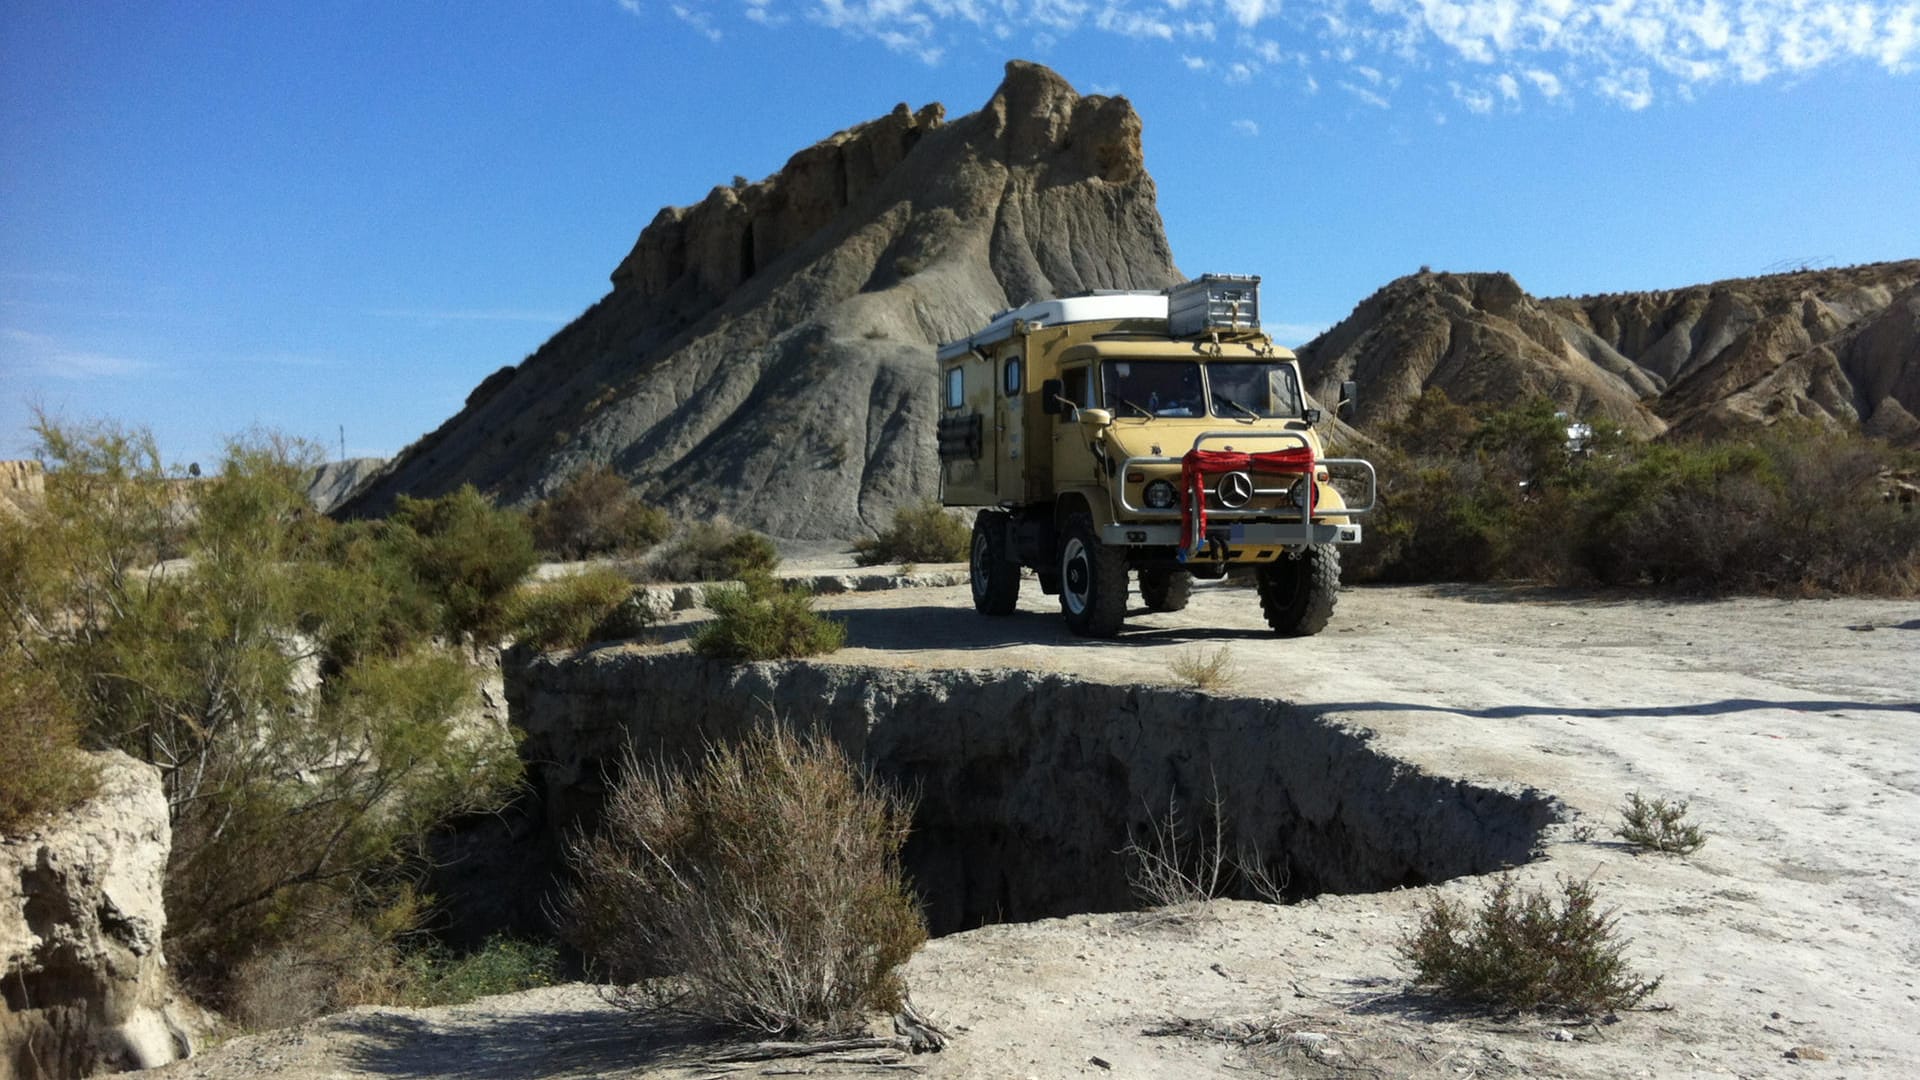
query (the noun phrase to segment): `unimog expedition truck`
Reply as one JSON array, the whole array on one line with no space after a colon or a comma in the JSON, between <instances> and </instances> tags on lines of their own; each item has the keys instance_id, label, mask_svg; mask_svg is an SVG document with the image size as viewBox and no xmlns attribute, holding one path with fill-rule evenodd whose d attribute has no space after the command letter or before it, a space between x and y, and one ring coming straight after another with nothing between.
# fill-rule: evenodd
<instances>
[{"instance_id":1,"label":"unimog expedition truck","mask_svg":"<svg viewBox=\"0 0 1920 1080\"><path fill-rule=\"evenodd\" d=\"M1296 359L1259 328L1258 277L1211 275L1160 292L1112 291L1038 302L1001 313L975 334L938 347L943 403L938 431L944 505L979 508L971 539L970 575L975 608L987 615L1007 615L1015 608L1023 567L1035 570L1044 594L1057 595L1070 628L1082 636L1111 637L1123 626L1132 570L1148 611L1179 611L1187 604L1194 578L1218 579L1231 570L1252 571L1267 624L1281 636L1310 636L1325 627L1334 609L1339 577L1338 545L1360 542L1362 530L1353 518L1373 508L1376 475L1366 460L1327 458L1315 429L1321 412L1307 407ZM1343 385L1341 410L1351 407L1353 383ZM1338 476L1353 500L1333 485Z\"/></svg>"}]
</instances>

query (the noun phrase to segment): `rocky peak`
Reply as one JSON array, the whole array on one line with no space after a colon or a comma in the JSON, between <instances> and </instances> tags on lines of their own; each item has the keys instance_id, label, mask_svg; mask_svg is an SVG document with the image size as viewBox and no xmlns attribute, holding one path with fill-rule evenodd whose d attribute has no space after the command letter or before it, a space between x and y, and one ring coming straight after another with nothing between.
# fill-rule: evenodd
<instances>
[{"instance_id":1,"label":"rocky peak","mask_svg":"<svg viewBox=\"0 0 1920 1080\"><path fill-rule=\"evenodd\" d=\"M1082 95L1043 66L1015 61L982 110L949 122L941 105L896 109L802 149L770 178L715 188L695 205L659 210L612 274L613 291L516 368L498 370L478 386L461 412L402 454L355 496L345 513L380 513L401 493L435 496L467 481L507 502L524 505L592 463L610 463L645 496L683 517L725 516L782 537L851 538L887 524L895 507L937 490L935 342L965 334L1008 305L1095 289L1164 287L1178 280L1141 150L1141 121L1125 98Z\"/></svg>"}]
</instances>

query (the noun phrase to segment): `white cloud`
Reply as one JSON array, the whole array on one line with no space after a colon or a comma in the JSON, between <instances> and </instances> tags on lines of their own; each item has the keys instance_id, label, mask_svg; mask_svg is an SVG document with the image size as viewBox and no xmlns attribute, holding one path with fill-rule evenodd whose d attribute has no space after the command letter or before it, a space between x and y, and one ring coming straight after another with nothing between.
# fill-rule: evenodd
<instances>
[{"instance_id":1,"label":"white cloud","mask_svg":"<svg viewBox=\"0 0 1920 1080\"><path fill-rule=\"evenodd\" d=\"M109 378L125 378L153 369L154 365L147 361L73 347L54 337L15 328L0 329L0 364L6 368L50 378L82 381Z\"/></svg>"},{"instance_id":2,"label":"white cloud","mask_svg":"<svg viewBox=\"0 0 1920 1080\"><path fill-rule=\"evenodd\" d=\"M1258 137L1260 129L1255 121L1248 119L1238 119L1231 122L1231 129L1241 135L1249 137Z\"/></svg>"},{"instance_id":3,"label":"white cloud","mask_svg":"<svg viewBox=\"0 0 1920 1080\"><path fill-rule=\"evenodd\" d=\"M1354 79L1357 86L1395 88L1402 77L1444 100L1455 83L1512 103L1528 85L1549 101L1591 95L1636 110L1663 96L1687 99L1695 86L1750 84L1846 64L1869 66L1901 78L1920 68L1920 0L614 0L635 16L673 19L717 42L733 19L769 28L800 19L936 64L955 46L1019 42L1036 49L1086 34L1168 43L1187 67L1240 83L1295 56L1315 76ZM1192 55L1199 42L1207 43L1204 56Z\"/></svg>"},{"instance_id":4,"label":"white cloud","mask_svg":"<svg viewBox=\"0 0 1920 1080\"><path fill-rule=\"evenodd\" d=\"M1337 85L1364 103L1382 109L1389 109L1390 101L1378 92L1346 80L1339 80Z\"/></svg>"}]
</instances>

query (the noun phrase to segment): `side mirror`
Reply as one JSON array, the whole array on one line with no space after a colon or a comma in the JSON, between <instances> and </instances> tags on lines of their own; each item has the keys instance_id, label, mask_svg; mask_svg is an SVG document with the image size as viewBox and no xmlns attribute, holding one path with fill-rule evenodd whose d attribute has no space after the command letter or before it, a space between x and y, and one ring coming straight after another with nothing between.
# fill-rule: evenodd
<instances>
[{"instance_id":1,"label":"side mirror","mask_svg":"<svg viewBox=\"0 0 1920 1080\"><path fill-rule=\"evenodd\" d=\"M1064 387L1063 381L1059 379L1048 379L1043 382L1040 393L1043 412L1052 415L1056 415L1064 412L1061 400Z\"/></svg>"},{"instance_id":2,"label":"side mirror","mask_svg":"<svg viewBox=\"0 0 1920 1080\"><path fill-rule=\"evenodd\" d=\"M1104 428L1110 426L1113 421L1113 414L1109 409L1083 408L1078 411L1081 424L1095 428Z\"/></svg>"},{"instance_id":3,"label":"side mirror","mask_svg":"<svg viewBox=\"0 0 1920 1080\"><path fill-rule=\"evenodd\" d=\"M1353 417L1357 408L1357 382L1352 380L1341 382L1339 400L1337 406L1337 414L1342 421L1350 421Z\"/></svg>"}]
</instances>

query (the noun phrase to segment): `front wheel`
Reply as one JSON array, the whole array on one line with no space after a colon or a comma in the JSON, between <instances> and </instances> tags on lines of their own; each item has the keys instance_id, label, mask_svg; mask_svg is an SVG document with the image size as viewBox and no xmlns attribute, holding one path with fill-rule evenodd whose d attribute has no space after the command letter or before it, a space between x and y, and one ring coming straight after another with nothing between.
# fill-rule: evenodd
<instances>
[{"instance_id":1,"label":"front wheel","mask_svg":"<svg viewBox=\"0 0 1920 1080\"><path fill-rule=\"evenodd\" d=\"M1262 610L1271 630L1286 637L1312 636L1325 628L1333 613L1337 600L1340 570L1338 551L1332 544L1312 545L1295 557L1286 557L1259 569L1257 579Z\"/></svg>"},{"instance_id":2,"label":"front wheel","mask_svg":"<svg viewBox=\"0 0 1920 1080\"><path fill-rule=\"evenodd\" d=\"M1152 612L1179 612L1188 606L1194 578L1191 573L1183 569L1158 569L1154 570L1142 570L1139 575L1139 590L1146 607Z\"/></svg>"},{"instance_id":3,"label":"front wheel","mask_svg":"<svg viewBox=\"0 0 1920 1080\"><path fill-rule=\"evenodd\" d=\"M1000 616L1011 614L1015 609L1020 581L1020 567L1006 559L1006 514L983 511L975 517L970 548L970 582L976 610L982 614Z\"/></svg>"},{"instance_id":4,"label":"front wheel","mask_svg":"<svg viewBox=\"0 0 1920 1080\"><path fill-rule=\"evenodd\" d=\"M1089 515L1082 513L1069 516L1062 532L1060 560L1060 596L1062 609L1071 630L1082 637L1108 638L1117 635L1123 622L1128 591L1127 566L1121 552L1100 543Z\"/></svg>"}]
</instances>

